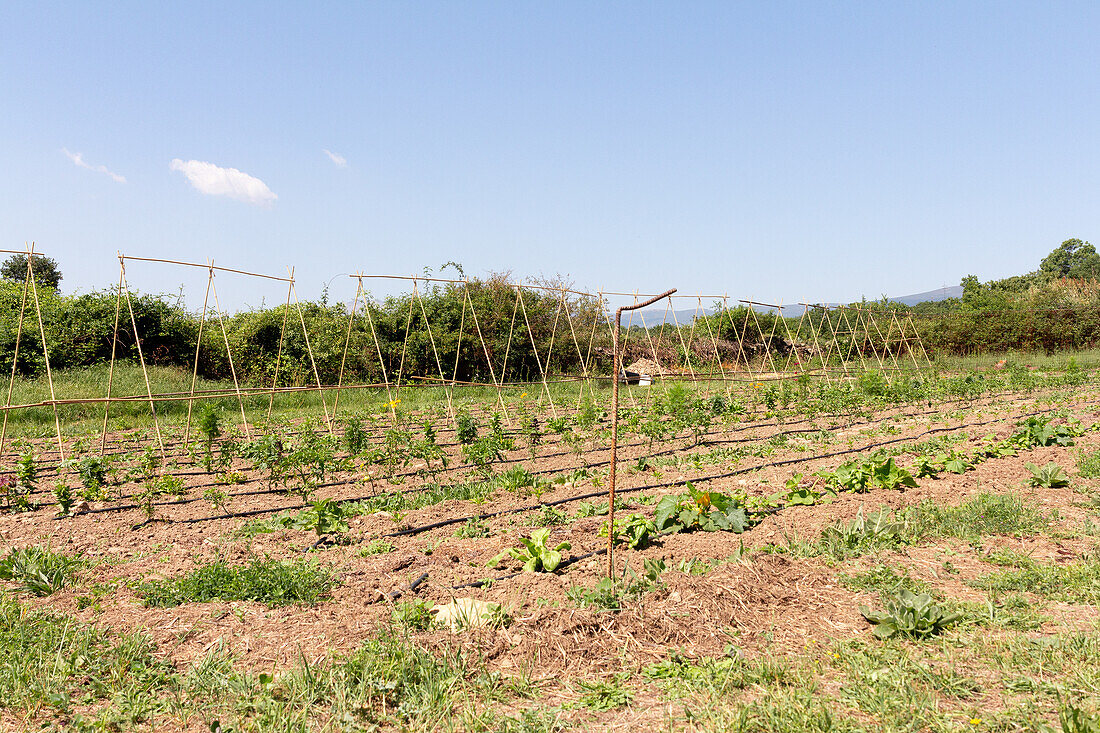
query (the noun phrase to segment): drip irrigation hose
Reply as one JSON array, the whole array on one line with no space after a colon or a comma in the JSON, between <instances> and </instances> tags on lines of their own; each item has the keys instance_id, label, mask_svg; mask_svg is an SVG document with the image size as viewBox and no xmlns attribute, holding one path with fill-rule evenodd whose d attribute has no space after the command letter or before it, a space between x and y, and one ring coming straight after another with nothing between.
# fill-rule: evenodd
<instances>
[{"instance_id":1,"label":"drip irrigation hose","mask_svg":"<svg viewBox=\"0 0 1100 733\"><path fill-rule=\"evenodd\" d=\"M817 428L805 428L780 431L764 438L749 437L721 440L710 440L700 444L717 445L732 443L748 443L771 439L775 437L818 432ZM143 508L142 504L121 504L86 510L82 514L108 513ZM876 424L890 419L918 417L939 412L934 410L917 413L903 413L858 423L862 426ZM232 493L230 498L290 493L282 488ZM153 507L170 507L205 500L203 496L193 496L188 498L170 501L154 502ZM383 492L370 496L411 495L430 491L431 487L422 486L395 492ZM362 482L358 479L347 481L336 481L317 484L314 489L351 485ZM758 427L772 427L778 424L743 425L728 431L721 431L727 433L743 432ZM530 475L542 475L550 473L561 473L582 468L582 466L558 470L544 469L530 471ZM278 508L271 508L271 512L287 511L309 507L308 503ZM646 457L662 456L680 451L678 446L650 454ZM609 464L609 460L585 462L584 469ZM224 485L220 482L193 485L190 489L198 489ZM569 451L539 456L541 458L556 457L573 453ZM416 470L396 474L392 477L417 476ZM647 441L641 441L627 445L633 447L645 445ZM197 471L179 475L203 475L206 471ZM248 479L245 484L260 482L262 478ZM497 463L519 462L525 459L510 459ZM131 494L120 497L120 499L133 499L135 495ZM137 529L149 522L144 522L131 529ZM28 496L46 492L31 492ZM212 520L225 517L208 517ZM175 520L159 519L170 522ZM601 448L590 452L607 449Z\"/></svg>"},{"instance_id":2,"label":"drip irrigation hose","mask_svg":"<svg viewBox=\"0 0 1100 733\"><path fill-rule=\"evenodd\" d=\"M705 482L771 467L794 464L854 453L904 441L915 440L930 434L955 431L1003 421L999 418L986 421L933 429L905 438L899 438L842 451L763 464L727 473L697 478L694 482ZM401 536L466 521L470 519L486 519L602 496L604 492L598 491L582 495L526 507L442 521L412 531L408 530L382 535L382 537ZM226 519L250 517L309 508L310 503L282 506L228 513L222 515L174 520L162 518L156 520L172 523L187 524ZM143 508L139 503L104 507L88 510L80 514L108 513ZM629 493L654 488L663 488L674 485L679 482L665 482L657 484L622 490L618 493ZM235 493L231 497L264 495L271 493L282 493L282 489L267 489L258 491ZM193 497L179 501L153 503L155 506L166 507L203 500L203 497ZM340 500L344 502L365 501L394 493L386 492L381 494L377 493ZM357 483L358 480L321 483L316 488L326 488ZM1049 409L1018 415L1022 417L1050 413L1064 407L1054 407ZM428 486L401 491L400 494L411 494L429 490ZM729 442L752 442L751 438L724 441L709 441L713 445ZM793 431L782 431L775 435L817 431L812 429L801 429ZM904 414L900 417L920 416L934 413L939 411L911 414ZM589 463L590 467L610 463L606 460ZM677 452L678 448L671 448L653 455ZM889 417L860 424L865 425L884 421ZM1100 403L1100 401L1077 403L1082 406ZM199 488L221 484L213 483L193 487ZM553 471L541 470L532 473L536 475ZM54 519L64 519L67 515L57 515ZM743 425L738 431L752 428ZM264 479L252 479L249 484ZM631 445L643 445L645 441Z\"/></svg>"},{"instance_id":3,"label":"drip irrigation hose","mask_svg":"<svg viewBox=\"0 0 1100 733\"><path fill-rule=\"evenodd\" d=\"M457 585L450 586L450 590L460 590L470 588L479 588L524 575L523 570L492 578L487 578ZM755 469L742 469L724 474L703 478L695 479L700 482L718 479L750 471L769 467L787 465L797 461L789 460L766 464ZM603 547L597 550L564 559L557 568L562 569L579 561L608 553L607 547ZM856 451L861 452L868 449L905 440L900 438L857 449L853 449L837 452L821 458L842 455ZM791 505L763 510L756 514L776 515ZM629 489L620 490L619 493L628 493L663 486L659 484L646 487L637 487ZM1042 414L1063 408L1053 408L1026 414L1020 417L1026 417ZM579 498L590 498L594 496L603 496L604 492L596 492ZM975 423L964 427L979 426L997 421L993 420L982 423ZM927 432L943 432L951 428L937 428ZM541 505L549 506L566 502L562 500ZM657 537L673 533L671 531L657 533ZM399 536L396 532L381 537ZM507 513L513 513L520 510L498 513L497 516ZM1099 401L1082 404L1100 404ZM484 519L491 515L483 515ZM437 522L435 526L443 526Z\"/></svg>"}]
</instances>

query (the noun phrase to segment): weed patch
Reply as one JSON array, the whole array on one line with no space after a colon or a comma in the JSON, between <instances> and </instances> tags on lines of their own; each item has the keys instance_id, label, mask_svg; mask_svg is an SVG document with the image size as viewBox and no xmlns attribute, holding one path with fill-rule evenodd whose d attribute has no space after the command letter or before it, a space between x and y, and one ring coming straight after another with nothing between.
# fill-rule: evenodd
<instances>
[{"instance_id":1,"label":"weed patch","mask_svg":"<svg viewBox=\"0 0 1100 733\"><path fill-rule=\"evenodd\" d=\"M231 566L221 561L202 566L185 575L171 579L147 582L138 589L147 606L170 607L192 602L229 601L255 601L270 606L297 604L312 605L327 597L336 582L332 572L312 561L305 560L287 561L257 559L243 566Z\"/></svg>"}]
</instances>

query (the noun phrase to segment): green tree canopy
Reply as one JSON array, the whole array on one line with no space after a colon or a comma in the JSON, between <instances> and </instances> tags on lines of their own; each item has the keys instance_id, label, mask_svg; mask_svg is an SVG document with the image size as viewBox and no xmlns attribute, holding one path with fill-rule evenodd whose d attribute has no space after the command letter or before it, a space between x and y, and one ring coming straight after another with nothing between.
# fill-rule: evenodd
<instances>
[{"instance_id":1,"label":"green tree canopy","mask_svg":"<svg viewBox=\"0 0 1100 733\"><path fill-rule=\"evenodd\" d=\"M52 258L41 255L33 255L32 261L36 285L58 289L63 276L56 261ZM27 255L17 254L9 257L0 265L0 278L21 283L25 280L27 272Z\"/></svg>"},{"instance_id":2,"label":"green tree canopy","mask_svg":"<svg viewBox=\"0 0 1100 733\"><path fill-rule=\"evenodd\" d=\"M1065 241L1042 260L1040 267L1041 273L1060 278L1066 277L1077 278L1100 278L1100 256L1093 245L1076 238L1065 240Z\"/></svg>"}]
</instances>

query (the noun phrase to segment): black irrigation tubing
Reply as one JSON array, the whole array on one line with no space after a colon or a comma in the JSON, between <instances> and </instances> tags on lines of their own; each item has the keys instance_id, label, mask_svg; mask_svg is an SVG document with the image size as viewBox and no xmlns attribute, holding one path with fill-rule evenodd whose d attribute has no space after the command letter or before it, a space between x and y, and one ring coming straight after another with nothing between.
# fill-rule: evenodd
<instances>
[{"instance_id":1,"label":"black irrigation tubing","mask_svg":"<svg viewBox=\"0 0 1100 733\"><path fill-rule=\"evenodd\" d=\"M804 428L781 431L767 438L748 437L735 439L706 441L705 445L718 445L728 443L756 442L773 438L779 435L792 435L819 432L818 428ZM610 459L592 462L575 468L553 469L541 469L530 471L530 475L541 475L602 466L610 463ZM254 490L229 494L230 499L241 497L291 493L286 488ZM142 508L141 504L122 504L83 511L82 514L108 513ZM368 498L397 494L410 495L430 491L432 487L422 486L398 491L379 492ZM153 507L170 507L205 500L201 495L172 501L154 502ZM364 483L359 479L344 481L336 481L317 484L314 489L326 488ZM675 446L652 453L646 457L658 457L678 452L696 446ZM758 427L778 427L778 423L757 425L743 425L727 432L741 432ZM224 485L219 481L190 486L189 489L199 489ZM540 455L540 459L571 455L572 450ZM271 508L272 513L307 507L308 503L291 507ZM408 477L418 475L416 470L396 474L392 477ZM523 458L501 460L498 464L522 462ZM891 418L883 418L879 420L869 420L858 424L867 425L884 421ZM637 447L645 445L648 441L643 441L628 444L624 447ZM247 484L262 482L265 478L252 478L242 483ZM907 417L933 414L938 411L901 415ZM197 471L179 475L204 475L205 471ZM451 469L441 469L441 473L466 467L457 465ZM607 450L605 447L585 452L590 453ZM135 495L129 494L118 499L133 499ZM688 437L675 437L671 440L688 440ZM208 519L221 519L226 517L220 516ZM714 434L721 431L711 431L706 434ZM28 495L44 493L40 491Z\"/></svg>"},{"instance_id":2,"label":"black irrigation tubing","mask_svg":"<svg viewBox=\"0 0 1100 733\"><path fill-rule=\"evenodd\" d=\"M999 392L986 393L973 398L958 397L954 399L941 401L935 404L946 405L957 403L971 404L978 399L988 399L1011 394L1031 394L1031 391L1017 390L1004 390ZM173 447L186 444L201 444L201 436L187 442L181 439L164 442L165 447ZM134 442L136 448L144 448L149 442L143 443L140 436L127 436L122 440ZM456 432L446 421L436 429L437 433L445 433ZM101 456L125 454L132 451L122 449L95 454ZM563 408L559 411L566 417L580 412L579 408ZM304 434L306 430L292 430L281 434L282 436L291 437ZM1036 391L1053 390L1073 385L1045 385ZM823 413L817 417L828 418L844 417L843 413ZM19 455L14 452L0 455L0 460L15 458ZM56 450L41 451L39 455L46 456L57 454ZM494 414L487 409L482 409L476 413L481 416ZM423 417L424 413L409 413L417 418ZM174 455L187 455L184 451L170 453ZM766 411L755 411L751 414L767 414ZM457 443L440 444L447 446L457 446ZM376 438L370 437L370 443L375 444ZM12 471L0 471L1 476ZM145 436L144 440L151 441L151 436ZM44 463L45 459L41 458L36 463ZM512 435L523 434L512 431ZM310 418L301 418L302 422ZM445 420L446 416L438 416ZM391 420L390 427L394 427ZM800 418L804 420L813 418ZM383 411L380 415L386 415ZM115 440L116 445L120 442ZM377 441L381 443L383 439Z\"/></svg>"},{"instance_id":3,"label":"black irrigation tubing","mask_svg":"<svg viewBox=\"0 0 1100 733\"><path fill-rule=\"evenodd\" d=\"M781 427L810 422L817 418L802 418L784 423L776 420L741 424L726 430L709 430L704 436L745 432L749 430L771 427ZM709 446L765 440L781 435L793 435L820 432L820 428L785 429L765 438L701 439L700 444ZM930 415L939 414L943 410L929 410L913 413L897 413L874 419L869 419L851 423L851 427L873 425L890 420L920 417ZM584 463L574 468L554 469L541 469L530 471L531 475L540 475L601 466L609 464L609 459ZM574 454L571 450L537 455L539 459L555 458ZM407 495L430 490L430 487L418 487L397 492L382 492L386 494L397 493ZM504 459L495 463L497 466L523 462L529 459L518 457ZM399 478L417 476L419 471L413 470L394 474L391 478ZM628 448L644 446L653 441L644 439L622 446ZM466 468L465 464L456 464L449 468L441 470L437 473L448 473ZM609 450L605 446L584 451L585 455ZM651 454L657 456L675 452L684 448L673 448ZM687 440L691 438L675 436L669 440ZM836 415L821 416L827 419ZM1027 401L1030 397L1024 397L1021 401Z\"/></svg>"},{"instance_id":4,"label":"black irrigation tubing","mask_svg":"<svg viewBox=\"0 0 1100 733\"><path fill-rule=\"evenodd\" d=\"M842 413L822 413L811 417L795 415L795 419L788 421L781 421L778 417L772 420L765 419L751 423L744 423L739 427L725 432L739 432L757 427L790 425L820 419L835 419L852 416ZM999 396L1012 395L1019 395L1026 398L1032 395L1032 391L1006 390L1000 392L985 394L975 398L959 398L937 402L938 407L958 403L973 405L976 400L982 400L983 403ZM51 476L56 475L60 472L52 462L47 466L45 457L35 461L43 474ZM132 450L120 449L94 454L99 456L122 455L131 454ZM282 437L292 437L305 434L307 430L293 430L278 434ZM178 457L191 455L189 451L166 451L166 457ZM132 437L135 449L142 449L149 444L140 442L140 438ZM931 414L943 410L935 410L928 412L903 414L885 418ZM1040 388L1038 392L1051 391L1071 385L1059 385ZM438 433L456 432L454 428L445 425L436 429ZM384 438L376 439L372 436L369 440L371 445L384 444ZM185 444L183 440L165 442L165 446L176 446ZM574 451L562 451L555 454L550 454L542 457L556 457L569 454ZM439 447L458 447L460 443L441 443ZM416 470L395 475L399 477L416 475ZM201 437L185 443L201 446ZM498 463L509 463L518 462L525 459L506 459ZM506 431L513 437L525 435L522 432ZM579 413L579 409L561 410L566 414ZM39 455L53 455L56 450L42 451ZM882 420L869 420L860 424L871 424ZM462 465L457 465L444 471L458 470ZM10 470L0 471L0 475L15 473ZM195 473L175 474L178 475L198 475ZM707 441L713 443L729 442L727 441ZM719 431L708 431L707 436ZM560 439L553 444L561 445ZM4 454L3 458L10 454Z\"/></svg>"},{"instance_id":5,"label":"black irrigation tubing","mask_svg":"<svg viewBox=\"0 0 1100 733\"><path fill-rule=\"evenodd\" d=\"M524 574L523 570L492 578L486 578L475 581L450 586L450 590L460 590L470 588L480 588L517 577ZM563 569L579 561L593 557L607 554L607 547L576 556L572 556L563 560L559 565L557 569ZM742 469L723 476L709 477L705 480L713 480L755 469ZM1051 408L1049 409L1025 414L1020 417L1036 415L1054 411L1062 408ZM788 507L778 507L761 513L775 514ZM761 468L783 465L790 462L776 462L772 464L759 467ZM962 427L978 426L998 421L992 420L981 423L976 423ZM638 487L633 489L625 490L619 493L642 490L649 487ZM1100 401L1082 403L1082 405L1095 404L1100 404ZM879 445L895 442L904 439L896 439L892 441L887 441ZM880 446L872 445L859 450L864 450ZM661 532L658 536L672 533L670 532ZM941 432L950 428L934 429ZM841 453L833 454L834 456L850 451L846 451ZM599 492L599 495L603 496L605 492ZM548 506L551 504L544 504L539 506ZM391 534L382 536L395 536ZM697 479L701 482L705 479Z\"/></svg>"},{"instance_id":6,"label":"black irrigation tubing","mask_svg":"<svg viewBox=\"0 0 1100 733\"><path fill-rule=\"evenodd\" d=\"M794 425L812 421L819 418L827 419L841 417L835 413L810 417L801 417L795 420L784 422L779 419L745 423L727 430L710 430L704 435L713 435L717 433L735 433L765 427L778 427ZM851 423L850 427L869 425L900 418L909 418L941 413L941 409L911 413L896 413L875 419L868 419L855 423ZM699 441L710 445L718 445L726 443L753 442L752 438L713 440ZM231 496L250 496L271 493L282 493L286 489L268 489L263 491L237 493ZM790 429L779 432L769 438L781 435L789 435L818 432L813 428L801 430ZM412 477L419 474L422 470L418 469L394 474L386 478ZM571 450L538 456L543 459L565 456L575 452ZM110 511L132 509L135 505L122 505L92 511ZM348 485L357 481L345 481L322 484L316 488L322 488L340 485ZM450 468L442 469L434 473L445 473L466 468L463 464L456 464ZM198 497L181 501L157 503L158 506L166 506L198 500ZM428 490L428 486L400 491L404 494L410 494ZM521 458L511 458L496 462L500 464L517 463L527 459ZM188 471L174 475L204 475L207 471ZM585 463L583 467L601 466L610 462L606 460L592 463ZM637 447L653 441L642 440L628 445L628 447ZM551 469L533 471L534 475L559 472ZM586 455L607 449L602 447L583 451ZM1020 402L1031 398L1031 392L1020 395ZM27 494L32 496L46 493L44 489ZM250 479L242 483L253 483L264 479ZM193 488L202 488L219 484L203 484ZM998 394L1018 394L1018 390ZM677 449L653 454L662 455ZM938 405L950 404L952 400ZM975 401L969 400L970 405ZM198 465L193 462L189 465ZM133 498L129 496L121 498Z\"/></svg>"},{"instance_id":7,"label":"black irrigation tubing","mask_svg":"<svg viewBox=\"0 0 1100 733\"><path fill-rule=\"evenodd\" d=\"M628 493L679 486L689 483L703 483L767 469L848 455L902 442L912 442L929 435L977 427L1004 421L1002 417L981 422L964 424L952 427L932 428L913 436L892 439L824 454L780 460L720 473L673 481L668 481L622 489L617 493ZM474 520L478 521L527 512L582 500L606 496L607 492L601 490L558 500L493 512L448 519L380 535L380 538L411 536L442 527ZM1016 417L1021 418L1053 412L1065 408L1054 407L1022 414ZM1081 405L1100 404L1100 401L1082 403Z\"/></svg>"},{"instance_id":8,"label":"black irrigation tubing","mask_svg":"<svg viewBox=\"0 0 1100 733\"><path fill-rule=\"evenodd\" d=\"M191 523L221 519L242 517L296 510L307 508L311 504L299 504L290 506L268 508L208 517L196 518L185 520L160 520L170 522ZM342 500L347 502L368 500L382 496L397 494L408 495L429 491L432 487L417 487L396 492L383 492L357 498ZM125 504L87 510L81 514L94 514L126 511L142 508L141 504ZM901 417L918 417L931 414L938 414L939 409L917 413L904 413L862 422L858 425L867 425ZM230 499L241 497L290 493L285 489L263 489L255 491L240 492L229 495ZM152 506L169 507L205 500L201 495L175 501L155 502ZM315 489L350 485L363 482L356 479L349 481L335 481L318 484ZM817 429L804 428L782 431L768 437L773 438L779 435L788 435L818 432ZM754 442L761 439L747 438L707 441L708 445L739 442ZM740 432L757 427L767 427L778 426L778 423L759 425L741 426L729 432ZM686 448L676 446L650 455L654 457L677 452ZM571 470L567 468L562 470L544 469L531 472L532 476L549 473L561 473ZM610 464L608 460L587 463L584 467L588 468ZM194 489L222 485L219 481L190 487ZM569 455L569 451L541 456L541 458ZM938 432L957 430L967 426L963 425L952 428L938 428ZM245 483L255 483L265 480L261 478L247 480ZM644 445L646 441L628 444L632 447ZM412 476L417 472L407 472L396 476ZM992 420L982 423L974 423L970 425L989 424L998 420ZM510 459L502 462L517 462L525 459ZM844 453L822 454L822 458ZM889 442L900 442L910 438L902 438ZM929 433L925 432L910 439L915 439ZM1040 414L1057 408L1050 410L1024 414ZM577 499L592 498L588 494ZM872 444L863 449L878 447ZM191 475L200 475L205 472L195 472ZM811 460L815 459L811 457L798 460ZM572 500L564 500L557 503L566 503ZM673 440L685 440L688 438L676 438ZM133 498L132 494L121 498ZM539 504L539 506L550 506L551 504ZM147 523L143 523L135 528L142 526ZM602 448L595 450L607 450ZM601 495L599 491L595 495Z\"/></svg>"}]
</instances>

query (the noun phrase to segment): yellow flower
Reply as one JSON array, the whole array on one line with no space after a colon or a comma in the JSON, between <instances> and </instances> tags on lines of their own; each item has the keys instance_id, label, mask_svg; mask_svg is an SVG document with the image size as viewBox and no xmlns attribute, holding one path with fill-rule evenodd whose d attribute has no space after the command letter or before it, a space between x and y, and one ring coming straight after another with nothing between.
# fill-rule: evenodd
<instances>
[{"instance_id":1,"label":"yellow flower","mask_svg":"<svg viewBox=\"0 0 1100 733\"><path fill-rule=\"evenodd\" d=\"M528 396L528 394L527 392L523 392L520 396L520 398L524 398Z\"/></svg>"},{"instance_id":2,"label":"yellow flower","mask_svg":"<svg viewBox=\"0 0 1100 733\"><path fill-rule=\"evenodd\" d=\"M836 660L839 660L840 656L839 653L835 652L833 652L831 656Z\"/></svg>"},{"instance_id":3,"label":"yellow flower","mask_svg":"<svg viewBox=\"0 0 1100 733\"><path fill-rule=\"evenodd\" d=\"M973 718L969 721L971 725L975 726L979 726L982 722L982 718L978 717L979 718Z\"/></svg>"}]
</instances>

